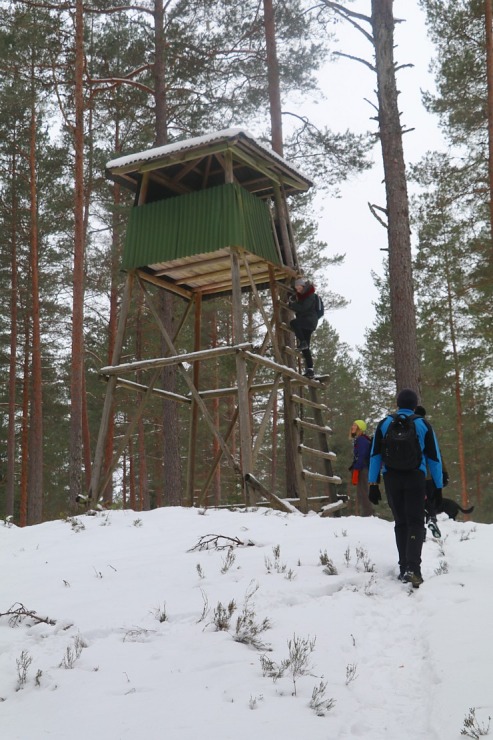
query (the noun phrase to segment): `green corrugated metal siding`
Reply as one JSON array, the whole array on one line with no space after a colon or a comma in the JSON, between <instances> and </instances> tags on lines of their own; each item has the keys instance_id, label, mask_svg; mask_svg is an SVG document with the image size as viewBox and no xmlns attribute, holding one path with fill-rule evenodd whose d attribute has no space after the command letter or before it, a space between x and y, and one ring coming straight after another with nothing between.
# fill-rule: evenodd
<instances>
[{"instance_id":1,"label":"green corrugated metal siding","mask_svg":"<svg viewBox=\"0 0 493 740\"><path fill-rule=\"evenodd\" d=\"M146 266L166 261L215 251L225 247L241 247L269 261L280 264L273 236L270 216L267 204L236 184L227 184L165 200L134 207L130 212L123 257L123 268L128 269Z\"/></svg>"}]
</instances>

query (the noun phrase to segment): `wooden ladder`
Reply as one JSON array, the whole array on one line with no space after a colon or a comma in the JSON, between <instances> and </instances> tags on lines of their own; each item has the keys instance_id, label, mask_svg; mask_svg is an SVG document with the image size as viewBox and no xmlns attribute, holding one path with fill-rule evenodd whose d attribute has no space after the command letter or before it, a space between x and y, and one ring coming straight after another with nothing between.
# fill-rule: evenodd
<instances>
[{"instance_id":1,"label":"wooden ladder","mask_svg":"<svg viewBox=\"0 0 493 740\"><path fill-rule=\"evenodd\" d=\"M320 401L319 397L323 379L316 381L307 379L308 382L300 387L298 392L292 391L290 395L290 402L292 406L292 417L294 421L295 448L297 457L295 465L299 482L300 495L299 508L306 513L316 501L320 506L323 501L330 502L327 511L332 511L342 508L345 503L344 498L338 498L334 491L333 486L341 485L341 478L334 474L332 463L336 458L336 454L329 449L329 438L332 432L326 421L328 409L326 405ZM318 496L309 496L307 489L307 480L315 480L325 487L325 493ZM313 470L316 466L320 470Z\"/></svg>"}]
</instances>

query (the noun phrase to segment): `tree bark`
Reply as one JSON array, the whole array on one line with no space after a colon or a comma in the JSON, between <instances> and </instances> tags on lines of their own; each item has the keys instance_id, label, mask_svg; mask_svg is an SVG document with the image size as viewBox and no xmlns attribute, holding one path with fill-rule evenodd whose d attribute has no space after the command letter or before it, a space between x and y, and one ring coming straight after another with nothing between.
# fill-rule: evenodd
<instances>
[{"instance_id":1,"label":"tree bark","mask_svg":"<svg viewBox=\"0 0 493 740\"><path fill-rule=\"evenodd\" d=\"M281 98L280 93L279 70L276 43L275 18L273 4L272 0L264 0L264 21L266 45L268 87L271 127L272 149L283 157L283 142Z\"/></svg>"},{"instance_id":2,"label":"tree bark","mask_svg":"<svg viewBox=\"0 0 493 740\"><path fill-rule=\"evenodd\" d=\"M83 71L84 67L83 48L83 0L76 0L75 7L75 116L74 139L74 242L73 287L72 346L71 371L71 404L69 479L71 500L74 504L77 496L81 495L82 449L82 419L83 327L84 273L84 126Z\"/></svg>"},{"instance_id":3,"label":"tree bark","mask_svg":"<svg viewBox=\"0 0 493 740\"><path fill-rule=\"evenodd\" d=\"M8 422L7 445L6 499L5 510L6 516L14 516L15 489L16 416L16 401L17 395L16 390L17 368L17 343L18 339L17 332L17 302L18 298L17 259L18 200L17 191L17 158L15 152L12 161L12 218L11 241L11 259L10 338L9 379ZM14 140L14 153L17 147ZM13 138L17 135L14 128Z\"/></svg>"},{"instance_id":4,"label":"tree bark","mask_svg":"<svg viewBox=\"0 0 493 740\"><path fill-rule=\"evenodd\" d=\"M493 242L493 21L492 0L485 0L485 30L486 52L487 103L488 121L488 165L490 232Z\"/></svg>"},{"instance_id":5,"label":"tree bark","mask_svg":"<svg viewBox=\"0 0 493 740\"><path fill-rule=\"evenodd\" d=\"M37 179L36 164L37 125L36 106L36 93L34 89L34 68L31 68L32 88L30 134L30 153L29 157L30 179L30 226L32 325L32 385L29 448L27 525L36 524L42 522L43 502L43 422L42 399L42 376L40 320L39 273L39 261L38 254L39 248Z\"/></svg>"},{"instance_id":6,"label":"tree bark","mask_svg":"<svg viewBox=\"0 0 493 740\"><path fill-rule=\"evenodd\" d=\"M384 170L388 221L389 270L392 334L394 349L396 382L398 390L405 387L420 391L420 376L413 284L408 195L398 102L393 51L394 39L393 0L372 0L372 12L371 21L373 31L377 74L378 118Z\"/></svg>"},{"instance_id":7,"label":"tree bark","mask_svg":"<svg viewBox=\"0 0 493 740\"><path fill-rule=\"evenodd\" d=\"M182 475L179 442L179 422L177 404L170 401L163 401L163 420L164 502L169 505L181 505ZM155 46L154 79L155 116L156 134L155 146L161 146L168 143L168 114L166 94L165 23L163 0L154 0ZM173 297L169 292L161 291L160 302L160 314L165 328L169 336L173 336L173 320L174 302ZM163 368L163 389L173 392L176 390L176 368ZM163 351L167 354L168 350L163 341Z\"/></svg>"}]
</instances>

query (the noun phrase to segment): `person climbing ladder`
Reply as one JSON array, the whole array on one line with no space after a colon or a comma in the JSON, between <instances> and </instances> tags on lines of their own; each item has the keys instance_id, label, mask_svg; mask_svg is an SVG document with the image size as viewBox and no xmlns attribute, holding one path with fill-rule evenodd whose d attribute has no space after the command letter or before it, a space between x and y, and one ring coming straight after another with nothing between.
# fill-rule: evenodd
<instances>
[{"instance_id":1,"label":"person climbing ladder","mask_svg":"<svg viewBox=\"0 0 493 740\"><path fill-rule=\"evenodd\" d=\"M295 312L296 317L289 323L298 340L298 344L297 348L303 355L306 364L305 377L314 378L314 367L312 355L310 349L310 341L312 333L317 327L320 314L318 297L315 292L315 287L312 282L305 278L300 278L295 281L295 288L296 294L290 297L289 302L290 309Z\"/></svg>"}]
</instances>

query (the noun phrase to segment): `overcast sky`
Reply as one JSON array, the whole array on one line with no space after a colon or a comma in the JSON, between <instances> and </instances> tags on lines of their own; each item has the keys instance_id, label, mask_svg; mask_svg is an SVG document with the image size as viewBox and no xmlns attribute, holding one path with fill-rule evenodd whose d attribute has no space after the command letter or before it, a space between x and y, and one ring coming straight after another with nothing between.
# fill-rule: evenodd
<instances>
[{"instance_id":1,"label":"overcast sky","mask_svg":"<svg viewBox=\"0 0 493 740\"><path fill-rule=\"evenodd\" d=\"M370 213L367 205L369 201L385 207L385 196L382 181L381 150L378 144L372 153L375 165L372 171L355 178L342 186L340 199L319 198L319 235L328 245L329 254L346 253L345 266L334 268L329 280L330 287L352 302L348 307L329 314L328 319L338 332L342 341L346 342L353 348L363 344L365 329L373 324L375 313L373 303L377 298L371 275L372 270L382 275L386 232ZM433 90L433 79L428 70L434 49L426 36L425 17L416 0L394 0L394 17L407 20L397 25L395 36L395 60L397 64L414 64L413 68L406 68L398 72L397 85L401 93L399 101L403 127L416 129L404 136L404 151L407 162L416 162L427 150L444 149L444 145L434 117L426 113L421 102L421 90ZM322 76L322 88L327 99L318 106L323 111L325 123L334 131L343 131L347 128L357 132L376 131L375 110L367 100L375 102L376 77L364 64L341 58L338 62L327 67ZM340 22L337 29L341 51L372 60L372 47L360 32ZM370 13L370 0L356 0L350 8L366 14Z\"/></svg>"}]
</instances>

